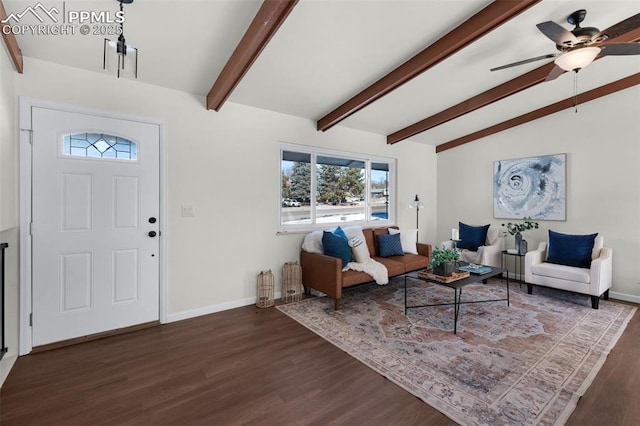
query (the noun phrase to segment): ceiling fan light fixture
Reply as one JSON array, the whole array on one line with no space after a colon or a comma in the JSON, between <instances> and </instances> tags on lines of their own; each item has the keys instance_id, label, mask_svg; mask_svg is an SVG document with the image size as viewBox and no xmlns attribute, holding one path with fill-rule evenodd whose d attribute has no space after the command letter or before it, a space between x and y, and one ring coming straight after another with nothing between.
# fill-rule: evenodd
<instances>
[{"instance_id":1,"label":"ceiling fan light fixture","mask_svg":"<svg viewBox=\"0 0 640 426\"><path fill-rule=\"evenodd\" d=\"M599 47L585 47L581 48L575 49L566 52L556 58L554 62L559 67L567 71L577 71L586 67L594 60L601 50Z\"/></svg>"}]
</instances>

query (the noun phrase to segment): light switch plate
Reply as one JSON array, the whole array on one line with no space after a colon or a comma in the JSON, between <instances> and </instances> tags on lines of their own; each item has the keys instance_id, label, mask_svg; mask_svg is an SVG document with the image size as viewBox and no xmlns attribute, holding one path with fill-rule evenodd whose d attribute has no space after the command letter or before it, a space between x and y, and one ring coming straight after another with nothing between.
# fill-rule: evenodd
<instances>
[{"instance_id":1,"label":"light switch plate","mask_svg":"<svg viewBox=\"0 0 640 426\"><path fill-rule=\"evenodd\" d=\"M195 209L193 205L182 205L181 216L184 217L194 217L195 215Z\"/></svg>"}]
</instances>

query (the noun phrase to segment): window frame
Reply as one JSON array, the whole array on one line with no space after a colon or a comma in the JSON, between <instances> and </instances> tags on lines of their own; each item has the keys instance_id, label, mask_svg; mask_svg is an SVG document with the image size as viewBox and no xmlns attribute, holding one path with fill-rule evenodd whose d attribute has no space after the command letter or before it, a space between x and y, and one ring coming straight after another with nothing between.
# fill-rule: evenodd
<instances>
[{"instance_id":1,"label":"window frame","mask_svg":"<svg viewBox=\"0 0 640 426\"><path fill-rule=\"evenodd\" d=\"M307 232L315 230L332 228L338 226L349 226L356 225L365 228L391 226L396 224L397 205L396 200L397 174L397 160L393 158L321 148L312 146L300 145L285 143L279 143L278 150L278 198L277 202L278 214L278 233ZM365 180L364 221L342 221L318 223L316 213L317 205L317 160L318 156L327 157L334 157L365 162ZM282 164L284 151L296 152L310 155L311 178L310 199L310 223L298 224L284 224L282 212L283 189L282 180ZM372 219L371 172L373 163L385 163L389 165L388 199L389 207L387 219Z\"/></svg>"},{"instance_id":2,"label":"window frame","mask_svg":"<svg viewBox=\"0 0 640 426\"><path fill-rule=\"evenodd\" d=\"M80 131L62 132L58 134L59 143L58 144L58 159L75 160L105 162L117 162L127 164L140 164L141 160L141 152L142 148L139 142L124 136L110 132L87 130L78 130ZM65 138L82 134L97 134L104 135L111 137L123 139L135 146L136 154L136 158L132 159L112 157L83 156L65 153Z\"/></svg>"}]
</instances>

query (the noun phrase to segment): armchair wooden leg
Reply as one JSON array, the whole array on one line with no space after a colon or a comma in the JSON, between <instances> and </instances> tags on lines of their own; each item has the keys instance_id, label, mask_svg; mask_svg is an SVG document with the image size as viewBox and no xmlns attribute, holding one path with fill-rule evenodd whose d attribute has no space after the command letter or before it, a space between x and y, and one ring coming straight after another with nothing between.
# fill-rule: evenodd
<instances>
[{"instance_id":1,"label":"armchair wooden leg","mask_svg":"<svg viewBox=\"0 0 640 426\"><path fill-rule=\"evenodd\" d=\"M609 289L608 289L603 293L604 299L605 300L609 300Z\"/></svg>"},{"instance_id":2,"label":"armchair wooden leg","mask_svg":"<svg viewBox=\"0 0 640 426\"><path fill-rule=\"evenodd\" d=\"M334 310L339 310L340 303L341 299L334 299Z\"/></svg>"},{"instance_id":3,"label":"armchair wooden leg","mask_svg":"<svg viewBox=\"0 0 640 426\"><path fill-rule=\"evenodd\" d=\"M532 294L532 284L528 284L527 282L527 292L528 294Z\"/></svg>"},{"instance_id":4,"label":"armchair wooden leg","mask_svg":"<svg viewBox=\"0 0 640 426\"><path fill-rule=\"evenodd\" d=\"M591 300L592 308L594 309L598 309L599 307L599 297L597 296L591 296Z\"/></svg>"}]
</instances>

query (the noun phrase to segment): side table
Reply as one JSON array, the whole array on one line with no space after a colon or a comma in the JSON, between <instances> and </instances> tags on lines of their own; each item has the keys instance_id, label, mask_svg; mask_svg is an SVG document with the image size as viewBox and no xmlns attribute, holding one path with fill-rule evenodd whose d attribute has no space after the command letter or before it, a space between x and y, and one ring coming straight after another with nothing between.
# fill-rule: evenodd
<instances>
[{"instance_id":1,"label":"side table","mask_svg":"<svg viewBox=\"0 0 640 426\"><path fill-rule=\"evenodd\" d=\"M521 283L525 281L523 280L524 270L524 260L525 254L513 253L503 249L501 260L501 268L507 269L507 260L508 256L512 256L514 259L514 269L515 279Z\"/></svg>"}]
</instances>

